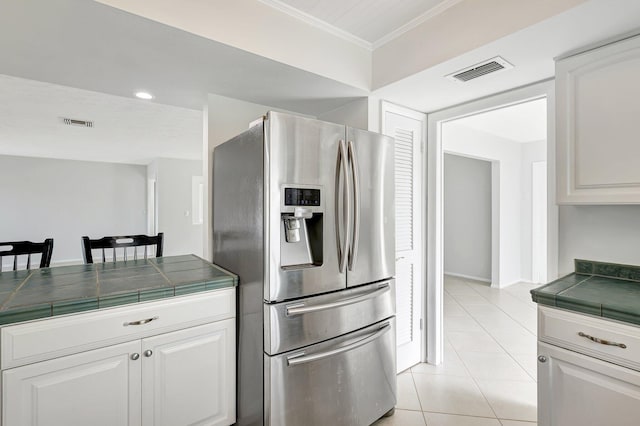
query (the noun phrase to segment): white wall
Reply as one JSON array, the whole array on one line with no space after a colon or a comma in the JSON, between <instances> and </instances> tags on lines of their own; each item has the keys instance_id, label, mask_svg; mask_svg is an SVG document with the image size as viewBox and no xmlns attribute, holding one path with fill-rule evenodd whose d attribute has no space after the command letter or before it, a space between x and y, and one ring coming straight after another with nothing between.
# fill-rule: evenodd
<instances>
[{"instance_id":1,"label":"white wall","mask_svg":"<svg viewBox=\"0 0 640 426\"><path fill-rule=\"evenodd\" d=\"M522 154L521 158L522 182L521 207L522 232L521 235L521 272L522 280L532 282L532 247L533 243L532 226L533 195L532 191L533 187L532 177L533 163L547 160L547 140L543 140L521 144Z\"/></svg>"},{"instance_id":2,"label":"white wall","mask_svg":"<svg viewBox=\"0 0 640 426\"><path fill-rule=\"evenodd\" d=\"M163 255L195 254L202 257L203 249L203 225L194 225L192 207L192 176L202 176L202 161L159 158L149 167L155 171L156 187L157 223L156 230L164 233L164 244Z\"/></svg>"},{"instance_id":3,"label":"white wall","mask_svg":"<svg viewBox=\"0 0 640 426\"><path fill-rule=\"evenodd\" d=\"M368 98L363 98L351 102L341 107L331 111L318 115L318 119L367 130L369 122L369 103Z\"/></svg>"},{"instance_id":4,"label":"white wall","mask_svg":"<svg viewBox=\"0 0 640 426\"><path fill-rule=\"evenodd\" d=\"M444 271L448 274L461 276L491 282L491 268L492 234L491 229L492 193L492 167L491 162L456 155L444 154Z\"/></svg>"},{"instance_id":5,"label":"white wall","mask_svg":"<svg viewBox=\"0 0 640 426\"><path fill-rule=\"evenodd\" d=\"M41 241L48 237L55 238L51 265L65 263L82 263L81 238L84 234L96 238L108 235L142 234L146 232L146 166L95 162L7 156L0 156L0 241L28 240Z\"/></svg>"},{"instance_id":6,"label":"white wall","mask_svg":"<svg viewBox=\"0 0 640 426\"><path fill-rule=\"evenodd\" d=\"M204 182L205 194L205 203L206 209L204 219L204 258L212 261L212 251L213 245L211 225L213 208L210 191L212 179L212 166L213 152L215 147L249 128L250 123L264 115L270 110L279 111L283 110L269 106L252 103L213 94L209 94L206 110L207 123L205 155L203 159L203 166L206 171Z\"/></svg>"},{"instance_id":7,"label":"white wall","mask_svg":"<svg viewBox=\"0 0 640 426\"><path fill-rule=\"evenodd\" d=\"M559 277L574 271L574 258L626 264L640 265L640 205L619 205L615 206L601 205L591 206L559 206Z\"/></svg>"},{"instance_id":8,"label":"white wall","mask_svg":"<svg viewBox=\"0 0 640 426\"><path fill-rule=\"evenodd\" d=\"M532 277L531 255L532 239L532 162L546 161L546 141L537 141L529 143L520 143L458 125L454 121L443 124L443 147L445 151L487 160L495 160L497 169L495 172L498 177L498 196L494 198L493 203L499 202L499 212L497 223L493 227L493 238L499 239L499 253L492 253L499 258L498 272L492 274L492 283L501 287L520 281L531 281Z\"/></svg>"},{"instance_id":9,"label":"white wall","mask_svg":"<svg viewBox=\"0 0 640 426\"><path fill-rule=\"evenodd\" d=\"M371 52L368 48L348 41L257 0L211 1L189 1L186 7L184 2L172 0L139 0L134 2L127 0L99 0L100 2L228 45L360 88L369 89L371 85Z\"/></svg>"}]
</instances>

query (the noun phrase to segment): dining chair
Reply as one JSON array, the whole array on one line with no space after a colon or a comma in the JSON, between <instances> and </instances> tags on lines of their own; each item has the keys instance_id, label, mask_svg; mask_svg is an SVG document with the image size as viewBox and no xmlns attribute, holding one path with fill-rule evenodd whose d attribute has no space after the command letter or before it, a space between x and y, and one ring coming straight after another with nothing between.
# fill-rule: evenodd
<instances>
[{"instance_id":1,"label":"dining chair","mask_svg":"<svg viewBox=\"0 0 640 426\"><path fill-rule=\"evenodd\" d=\"M92 249L101 249L102 253L102 262L107 262L106 249L112 249L112 256L111 260L114 262L118 259L116 250L121 248L123 252L122 259L126 261L128 259L127 248L133 247L133 261L138 259L138 247L144 246L144 259L148 259L148 246L155 246L155 257L161 257L163 250L163 233L161 232L154 236L140 235L118 236L107 236L97 239L91 239L87 236L82 236L84 262L87 264L93 263Z\"/></svg>"},{"instance_id":2,"label":"dining chair","mask_svg":"<svg viewBox=\"0 0 640 426\"><path fill-rule=\"evenodd\" d=\"M53 246L53 238L47 238L41 243L26 241L0 242L0 272L2 272L4 257L13 256L13 261L12 270L15 271L18 269L18 256L26 255L27 257L26 269L31 270L31 254L41 254L40 263L39 268L49 267L51 261Z\"/></svg>"}]
</instances>

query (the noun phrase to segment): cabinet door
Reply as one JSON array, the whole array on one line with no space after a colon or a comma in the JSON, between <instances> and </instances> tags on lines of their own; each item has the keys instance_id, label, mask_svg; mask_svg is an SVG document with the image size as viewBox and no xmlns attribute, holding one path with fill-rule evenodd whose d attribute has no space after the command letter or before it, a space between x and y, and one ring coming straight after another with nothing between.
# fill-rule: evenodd
<instances>
[{"instance_id":1,"label":"cabinet door","mask_svg":"<svg viewBox=\"0 0 640 426\"><path fill-rule=\"evenodd\" d=\"M130 355L140 352L140 340L90 351L3 371L2 376L2 425L7 426L131 426L140 424L140 360L131 360Z\"/></svg>"},{"instance_id":2,"label":"cabinet door","mask_svg":"<svg viewBox=\"0 0 640 426\"><path fill-rule=\"evenodd\" d=\"M228 425L235 423L235 319L230 319L144 339L142 343L143 359L142 370L142 421L145 426Z\"/></svg>"},{"instance_id":3,"label":"cabinet door","mask_svg":"<svg viewBox=\"0 0 640 426\"><path fill-rule=\"evenodd\" d=\"M640 89L637 78L640 73L640 37L635 37L560 60L556 64L556 85L557 107L556 113L557 195L559 203L576 204L613 204L640 203L640 169L637 165L637 160L640 156L640 144L637 144Z\"/></svg>"},{"instance_id":4,"label":"cabinet door","mask_svg":"<svg viewBox=\"0 0 640 426\"><path fill-rule=\"evenodd\" d=\"M539 343L538 352L546 361L538 363L538 425L543 426L564 426L569 425L592 426L636 426L640 417L640 372L615 365L553 346Z\"/></svg>"}]
</instances>

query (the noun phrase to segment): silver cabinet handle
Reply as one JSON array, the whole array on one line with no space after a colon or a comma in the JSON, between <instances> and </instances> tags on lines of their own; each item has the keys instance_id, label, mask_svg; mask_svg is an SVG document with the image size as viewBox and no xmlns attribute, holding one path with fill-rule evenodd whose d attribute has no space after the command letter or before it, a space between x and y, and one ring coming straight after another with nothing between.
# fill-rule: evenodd
<instances>
[{"instance_id":1,"label":"silver cabinet handle","mask_svg":"<svg viewBox=\"0 0 640 426\"><path fill-rule=\"evenodd\" d=\"M145 352L143 353L145 357L151 357L153 353L153 351L151 350L145 350L147 351L143 351Z\"/></svg>"},{"instance_id":2,"label":"silver cabinet handle","mask_svg":"<svg viewBox=\"0 0 640 426\"><path fill-rule=\"evenodd\" d=\"M360 212L359 193L359 170L356 156L352 141L348 141L348 156L352 174L353 186L353 225L351 246L349 252L348 270L352 270L356 260L358 251L359 233Z\"/></svg>"},{"instance_id":3,"label":"silver cabinet handle","mask_svg":"<svg viewBox=\"0 0 640 426\"><path fill-rule=\"evenodd\" d=\"M582 332L578 332L578 336L584 337L594 342L605 345L616 346L626 350L627 346L627 345L623 343L617 343L591 336Z\"/></svg>"},{"instance_id":4,"label":"silver cabinet handle","mask_svg":"<svg viewBox=\"0 0 640 426\"><path fill-rule=\"evenodd\" d=\"M349 198L344 183L346 182L348 173L347 164L347 159L344 140L340 140L339 143L335 182L335 221L336 237L338 248L339 273L343 273L346 267L348 240L348 236L346 229L345 211L348 212L350 208L349 203ZM340 203L340 180L341 174L343 177L343 210L341 211L339 207ZM340 230L341 226L345 232L344 243Z\"/></svg>"},{"instance_id":5,"label":"silver cabinet handle","mask_svg":"<svg viewBox=\"0 0 640 426\"><path fill-rule=\"evenodd\" d=\"M300 315L324 310L336 308L353 304L375 298L391 289L388 283L375 290L362 295L347 298L333 302L323 304L311 305L307 306L304 302L287 306L286 311L286 316Z\"/></svg>"},{"instance_id":6,"label":"silver cabinet handle","mask_svg":"<svg viewBox=\"0 0 640 426\"><path fill-rule=\"evenodd\" d=\"M538 361L542 363L548 362L547 361L547 357L543 355L539 355L541 356L538 356Z\"/></svg>"},{"instance_id":7,"label":"silver cabinet handle","mask_svg":"<svg viewBox=\"0 0 640 426\"><path fill-rule=\"evenodd\" d=\"M138 360L140 358L140 354L138 353L133 353L132 355L131 353L130 359L134 361Z\"/></svg>"},{"instance_id":8,"label":"silver cabinet handle","mask_svg":"<svg viewBox=\"0 0 640 426\"><path fill-rule=\"evenodd\" d=\"M315 361L346 352L362 346L376 339L383 334L390 330L390 323L387 322L381 326L378 330L355 342L346 346L331 350L310 355L306 355L302 352L291 356L287 358L288 366L293 366Z\"/></svg>"},{"instance_id":9,"label":"silver cabinet handle","mask_svg":"<svg viewBox=\"0 0 640 426\"><path fill-rule=\"evenodd\" d=\"M155 316L150 318L134 321L129 322L125 322L123 325L124 326L139 325L143 325L151 322L160 318L157 316Z\"/></svg>"}]
</instances>

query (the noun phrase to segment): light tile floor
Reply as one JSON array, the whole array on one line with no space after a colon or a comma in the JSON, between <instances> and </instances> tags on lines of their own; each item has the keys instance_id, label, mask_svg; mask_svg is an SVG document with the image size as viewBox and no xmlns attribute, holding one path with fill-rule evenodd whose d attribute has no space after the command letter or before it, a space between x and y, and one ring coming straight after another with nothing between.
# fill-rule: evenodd
<instances>
[{"instance_id":1,"label":"light tile floor","mask_svg":"<svg viewBox=\"0 0 640 426\"><path fill-rule=\"evenodd\" d=\"M394 416L377 421L376 426L536 426L536 308L528 292L539 284L518 283L501 290L491 288L488 284L445 275L444 312L445 350L443 363L439 365L420 364L398 375L398 401Z\"/></svg>"}]
</instances>

